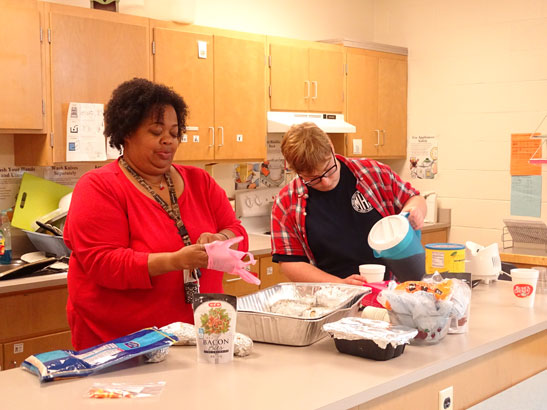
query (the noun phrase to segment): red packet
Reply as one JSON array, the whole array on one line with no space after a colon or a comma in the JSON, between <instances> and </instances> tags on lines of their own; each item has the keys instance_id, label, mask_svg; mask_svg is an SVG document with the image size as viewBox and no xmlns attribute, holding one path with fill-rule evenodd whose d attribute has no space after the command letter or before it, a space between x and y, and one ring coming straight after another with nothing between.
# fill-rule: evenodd
<instances>
[{"instance_id":1,"label":"red packet","mask_svg":"<svg viewBox=\"0 0 547 410\"><path fill-rule=\"evenodd\" d=\"M389 281L381 281L383 282L367 283L363 285L371 288L372 292L367 295L365 295L361 301L362 306L371 306L375 307L384 308L377 300L377 297L381 291L387 289Z\"/></svg>"}]
</instances>

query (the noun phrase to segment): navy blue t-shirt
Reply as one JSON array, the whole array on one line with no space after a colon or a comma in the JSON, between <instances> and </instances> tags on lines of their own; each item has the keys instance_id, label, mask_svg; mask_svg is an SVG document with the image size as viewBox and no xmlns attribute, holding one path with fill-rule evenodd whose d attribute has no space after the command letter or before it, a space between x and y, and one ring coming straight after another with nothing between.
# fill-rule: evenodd
<instances>
[{"instance_id":1,"label":"navy blue t-shirt","mask_svg":"<svg viewBox=\"0 0 547 410\"><path fill-rule=\"evenodd\" d=\"M369 263L382 264L381 260L374 257L372 251L367 241L369 231L376 222L381 219L381 215L356 188L356 178L346 165L340 161L341 172L339 182L333 190L325 192L316 190L312 187L308 187L308 197L305 222L308 242L318 268L337 277L343 278L359 273L359 265ZM304 261L309 262L308 258L304 256L276 255L274 257L275 261L288 262Z\"/></svg>"}]
</instances>

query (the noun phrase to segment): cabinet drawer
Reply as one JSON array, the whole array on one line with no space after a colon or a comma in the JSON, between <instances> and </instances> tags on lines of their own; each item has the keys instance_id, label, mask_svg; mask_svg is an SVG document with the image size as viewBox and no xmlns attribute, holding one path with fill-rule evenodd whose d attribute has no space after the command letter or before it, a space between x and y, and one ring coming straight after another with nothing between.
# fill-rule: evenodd
<instances>
[{"instance_id":1,"label":"cabinet drawer","mask_svg":"<svg viewBox=\"0 0 547 410\"><path fill-rule=\"evenodd\" d=\"M0 342L4 341L19 340L25 338L51 333L58 332L69 329L66 314L66 306L68 295L67 287L51 288L34 292L28 292L9 295L0 297Z\"/></svg>"},{"instance_id":2,"label":"cabinet drawer","mask_svg":"<svg viewBox=\"0 0 547 410\"><path fill-rule=\"evenodd\" d=\"M2 368L5 370L17 367L30 355L56 350L65 349L72 349L71 340L71 331L66 331L53 334L6 343L3 346L4 365Z\"/></svg>"}]
</instances>

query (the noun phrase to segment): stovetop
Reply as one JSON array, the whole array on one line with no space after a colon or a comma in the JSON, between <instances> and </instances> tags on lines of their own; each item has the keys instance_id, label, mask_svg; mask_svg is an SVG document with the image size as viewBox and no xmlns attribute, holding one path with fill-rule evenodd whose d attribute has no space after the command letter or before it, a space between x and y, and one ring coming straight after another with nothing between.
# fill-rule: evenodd
<instances>
[{"instance_id":1,"label":"stovetop","mask_svg":"<svg viewBox=\"0 0 547 410\"><path fill-rule=\"evenodd\" d=\"M236 215L241 221L247 232L251 233L269 235L270 233L270 225L272 205L280 189L279 186L275 188L268 188L252 190L238 191L235 192L235 207Z\"/></svg>"}]
</instances>

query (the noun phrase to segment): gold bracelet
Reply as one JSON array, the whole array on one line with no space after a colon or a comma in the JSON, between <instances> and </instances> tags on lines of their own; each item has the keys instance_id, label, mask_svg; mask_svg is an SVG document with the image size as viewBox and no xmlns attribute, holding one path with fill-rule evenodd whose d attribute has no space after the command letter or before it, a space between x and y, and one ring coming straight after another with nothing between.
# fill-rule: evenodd
<instances>
[{"instance_id":1,"label":"gold bracelet","mask_svg":"<svg viewBox=\"0 0 547 410\"><path fill-rule=\"evenodd\" d=\"M226 239L227 241L229 239L228 235L222 232L218 232L218 234L223 235Z\"/></svg>"}]
</instances>

